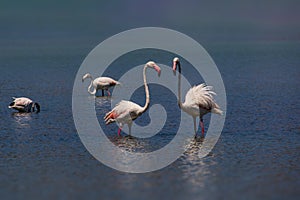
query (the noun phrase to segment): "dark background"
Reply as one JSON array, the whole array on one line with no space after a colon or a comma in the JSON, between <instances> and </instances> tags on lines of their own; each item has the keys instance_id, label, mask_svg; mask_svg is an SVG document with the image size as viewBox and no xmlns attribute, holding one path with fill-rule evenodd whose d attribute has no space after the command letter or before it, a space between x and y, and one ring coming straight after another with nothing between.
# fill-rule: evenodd
<instances>
[{"instance_id":1,"label":"dark background","mask_svg":"<svg viewBox=\"0 0 300 200\"><path fill-rule=\"evenodd\" d=\"M300 35L300 1L267 0L241 1L234 0L222 1L178 1L35 1L0 1L0 150L0 199L50 198L139 199L155 198L178 199L296 199L300 196L299 168L300 134L299 119ZM188 152L173 164L161 170L145 174L129 174L116 171L105 166L90 155L80 141L73 122L71 108L73 83L76 73L84 58L94 47L107 38L122 31L134 28L149 26L170 28L186 34L202 44L217 64L225 84L228 104L225 127L217 144L209 156L200 160ZM15 115L7 108L12 96L28 96L38 100L43 110L37 115Z\"/></svg>"}]
</instances>

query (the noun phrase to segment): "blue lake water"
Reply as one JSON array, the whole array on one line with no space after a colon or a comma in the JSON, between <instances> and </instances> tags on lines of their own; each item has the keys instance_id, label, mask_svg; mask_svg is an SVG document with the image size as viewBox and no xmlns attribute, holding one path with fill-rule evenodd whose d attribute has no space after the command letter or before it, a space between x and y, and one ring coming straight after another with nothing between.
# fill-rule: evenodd
<instances>
[{"instance_id":1,"label":"blue lake water","mask_svg":"<svg viewBox=\"0 0 300 200\"><path fill-rule=\"evenodd\" d=\"M296 199L300 194L299 185L300 141L300 105L299 95L300 83L300 42L284 42L268 41L220 43L206 43L205 47L218 66L226 88L228 105L225 125L218 143L207 157L199 159L195 153L201 144L195 142L190 144L190 149L171 165L158 171L142 174L132 174L120 172L103 165L88 152L81 142L75 128L72 116L72 90L76 73L81 63L93 46L89 44L78 46L74 44L62 45L58 43L46 44L38 40L22 41L6 48L1 48L0 85L0 161L0 194L2 199L19 198L42 198L46 199L65 198L140 199L242 199L267 199ZM13 96L27 96L39 102L41 106L41 112L37 114L18 114L7 108ZM146 143L131 144L139 149L159 148L167 143L173 137L171 124L165 133ZM100 123L105 113L110 109L110 98L96 98L95 107ZM153 58L163 63L170 58L166 54L152 53ZM135 93L133 100L142 104L144 103L143 89ZM116 125L108 126L108 136L112 141L117 134ZM139 65L144 58L124 60L124 63ZM136 122L142 125L148 123L149 118L146 114ZM154 85L152 85L153 98L159 97ZM174 104L166 104L166 109L173 110ZM123 138L120 142L129 143L133 141ZM208 123L210 114L203 119ZM162 97L162 101L168 101L169 97Z\"/></svg>"}]
</instances>

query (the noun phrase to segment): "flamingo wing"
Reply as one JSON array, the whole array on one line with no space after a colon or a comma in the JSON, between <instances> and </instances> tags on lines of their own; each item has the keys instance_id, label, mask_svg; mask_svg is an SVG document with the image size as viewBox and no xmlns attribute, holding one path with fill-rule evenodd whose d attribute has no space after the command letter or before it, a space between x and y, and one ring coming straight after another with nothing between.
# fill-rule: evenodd
<instances>
[{"instance_id":1,"label":"flamingo wing","mask_svg":"<svg viewBox=\"0 0 300 200\"><path fill-rule=\"evenodd\" d=\"M16 106L26 106L30 104L31 102L32 104L32 100L28 98L24 97L19 97L21 98L14 98L14 101L13 101Z\"/></svg>"},{"instance_id":2,"label":"flamingo wing","mask_svg":"<svg viewBox=\"0 0 300 200\"><path fill-rule=\"evenodd\" d=\"M216 95L216 93L212 91L212 87L207 85L203 83L203 84L198 85L191 88L189 90L186 95L185 99L185 103L189 104L190 105L194 105L199 106L205 109L210 110L213 108L219 108L219 107L214 101L213 95Z\"/></svg>"},{"instance_id":3,"label":"flamingo wing","mask_svg":"<svg viewBox=\"0 0 300 200\"><path fill-rule=\"evenodd\" d=\"M12 108L21 112L28 112L28 109L29 111L32 103L33 103L31 99L24 97L17 98L13 97L14 101L13 99L13 102L7 107Z\"/></svg>"},{"instance_id":4,"label":"flamingo wing","mask_svg":"<svg viewBox=\"0 0 300 200\"><path fill-rule=\"evenodd\" d=\"M119 82L118 82L113 79L109 77L100 77L94 80L96 84L102 87L108 87L113 86L117 84L119 84Z\"/></svg>"},{"instance_id":5,"label":"flamingo wing","mask_svg":"<svg viewBox=\"0 0 300 200\"><path fill-rule=\"evenodd\" d=\"M104 119L106 123L107 124L112 123L116 121L118 121L122 123L127 123L131 121L136 119L139 115L140 112L139 111L143 108L137 104L130 101L127 101L123 100L117 104L112 110L105 115Z\"/></svg>"}]
</instances>

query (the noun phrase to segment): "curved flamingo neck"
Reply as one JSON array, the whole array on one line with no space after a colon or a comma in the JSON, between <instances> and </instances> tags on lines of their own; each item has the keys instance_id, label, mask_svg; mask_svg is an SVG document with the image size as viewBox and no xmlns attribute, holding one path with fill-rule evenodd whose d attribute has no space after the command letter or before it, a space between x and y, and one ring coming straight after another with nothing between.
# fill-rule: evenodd
<instances>
[{"instance_id":1,"label":"curved flamingo neck","mask_svg":"<svg viewBox=\"0 0 300 200\"><path fill-rule=\"evenodd\" d=\"M97 92L96 91L95 87L93 87L93 91L91 91L91 89L93 84L93 80L91 80L91 82L88 88L88 92L93 95Z\"/></svg>"},{"instance_id":2,"label":"curved flamingo neck","mask_svg":"<svg viewBox=\"0 0 300 200\"><path fill-rule=\"evenodd\" d=\"M145 112L148 108L150 103L150 96L148 87L146 77L146 70L148 66L146 65L145 64L143 71L143 76L145 91L146 97L146 101L144 107L142 109L141 113Z\"/></svg>"},{"instance_id":3,"label":"curved flamingo neck","mask_svg":"<svg viewBox=\"0 0 300 200\"><path fill-rule=\"evenodd\" d=\"M179 70L178 79L178 105L181 109L183 105L182 106L183 103L181 101L181 66L180 62L177 63L178 67L178 72Z\"/></svg>"},{"instance_id":4,"label":"curved flamingo neck","mask_svg":"<svg viewBox=\"0 0 300 200\"><path fill-rule=\"evenodd\" d=\"M93 81L94 81L92 77L92 76L87 77L91 79L91 82L88 88L88 92L92 95L93 95L97 92L96 91L95 87L93 87L93 92L91 89L93 85Z\"/></svg>"}]
</instances>

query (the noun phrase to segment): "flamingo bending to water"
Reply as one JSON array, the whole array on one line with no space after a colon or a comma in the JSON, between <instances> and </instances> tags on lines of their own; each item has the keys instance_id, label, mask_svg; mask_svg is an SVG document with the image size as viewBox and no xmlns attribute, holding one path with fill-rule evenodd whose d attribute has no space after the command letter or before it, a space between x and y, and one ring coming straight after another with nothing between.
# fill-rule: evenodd
<instances>
[{"instance_id":1,"label":"flamingo bending to water","mask_svg":"<svg viewBox=\"0 0 300 200\"><path fill-rule=\"evenodd\" d=\"M114 122L117 122L120 128L118 130L118 135L120 136L121 131L124 124L127 124L129 129L129 135L131 135L131 128L133 120L134 120L147 110L149 106L150 100L150 96L148 87L146 79L146 70L148 67L152 68L156 70L159 77L161 71L160 67L154 62L150 61L145 64L143 71L143 76L145 91L146 97L146 101L144 106L142 107L134 102L128 101L123 100L116 105L110 112L106 113L104 119L107 125Z\"/></svg>"},{"instance_id":2,"label":"flamingo bending to water","mask_svg":"<svg viewBox=\"0 0 300 200\"><path fill-rule=\"evenodd\" d=\"M27 113L31 112L35 112L35 108L37 109L36 113L40 112L40 105L36 102L34 102L30 99L25 97L21 97L17 98L13 97L14 100L13 101L8 107L19 111L20 112L27 112Z\"/></svg>"},{"instance_id":3,"label":"flamingo bending to water","mask_svg":"<svg viewBox=\"0 0 300 200\"><path fill-rule=\"evenodd\" d=\"M202 137L204 137L204 129L203 116L208 113L211 112L213 113L222 115L223 111L220 108L215 102L213 96L217 94L216 93L212 91L212 86L208 86L204 83L200 84L189 89L185 97L185 102L181 103L181 65L179 60L176 56L173 60L173 71L175 75L177 66L178 66L179 75L178 76L178 106L185 112L193 117L194 126L195 138L197 134L196 119L199 115L200 120L200 124L202 132Z\"/></svg>"},{"instance_id":4,"label":"flamingo bending to water","mask_svg":"<svg viewBox=\"0 0 300 200\"><path fill-rule=\"evenodd\" d=\"M88 88L88 92L93 95L95 95L97 91L101 89L102 91L102 96L104 96L104 90L106 90L108 94L109 97L110 95L109 88L115 86L115 85L119 85L120 83L109 77L99 77L95 79L92 78L91 74L87 73L82 78L82 83L85 79L90 78L91 80L91 82ZM93 86L93 91L91 91L91 89Z\"/></svg>"}]
</instances>

